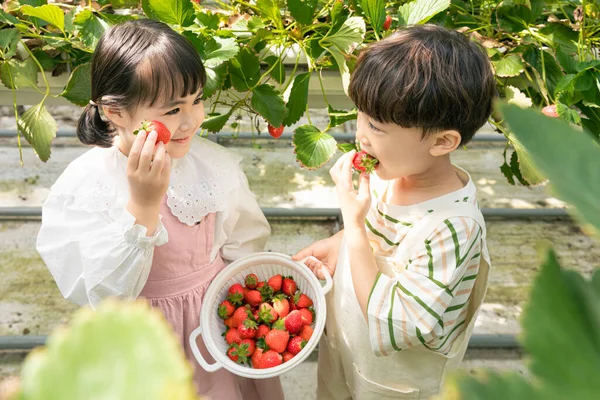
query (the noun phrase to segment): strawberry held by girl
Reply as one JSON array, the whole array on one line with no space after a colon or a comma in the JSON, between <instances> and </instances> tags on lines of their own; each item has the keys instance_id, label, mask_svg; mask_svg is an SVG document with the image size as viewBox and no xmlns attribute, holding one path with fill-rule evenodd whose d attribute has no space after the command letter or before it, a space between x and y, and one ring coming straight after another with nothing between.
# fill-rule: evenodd
<instances>
[{"instance_id":1,"label":"strawberry held by girl","mask_svg":"<svg viewBox=\"0 0 600 400\"><path fill-rule=\"evenodd\" d=\"M195 135L204 119L203 88L206 82L205 70L196 50L186 39L162 23L149 20L135 20L117 25L106 31L97 46L91 64L91 100L79 119L77 133L81 143L93 147L69 165L54 185L43 207L42 225L38 237L37 248L65 298L78 304L96 306L107 297L134 300L139 297L161 311L179 337L184 351L194 369L194 380L199 394L216 399L283 399L283 393L278 378L256 381L238 377L223 369L213 373L207 373L196 363L188 343L191 331L199 325L199 315L205 291L217 273L229 263L243 256L263 250L270 233L269 226L248 186L247 180L239 165L240 159L224 148ZM253 324L243 323L233 327L233 321L239 317L233 310L246 293L231 293L231 299L222 305L220 315L230 329L227 340L233 344L232 357L249 357L246 347L238 345L255 334ZM203 354L208 352L199 338L198 345Z\"/></svg>"}]
</instances>

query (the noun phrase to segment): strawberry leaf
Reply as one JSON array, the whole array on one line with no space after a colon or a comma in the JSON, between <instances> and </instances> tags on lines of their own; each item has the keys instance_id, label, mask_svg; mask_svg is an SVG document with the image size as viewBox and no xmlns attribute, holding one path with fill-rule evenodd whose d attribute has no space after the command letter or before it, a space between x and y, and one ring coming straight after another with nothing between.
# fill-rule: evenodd
<instances>
[{"instance_id":1,"label":"strawberry leaf","mask_svg":"<svg viewBox=\"0 0 600 400\"><path fill-rule=\"evenodd\" d=\"M385 11L386 1L384 0L361 0L360 4L363 11L368 18L375 32L380 32L382 28L385 21L386 15L386 9Z\"/></svg>"},{"instance_id":2,"label":"strawberry leaf","mask_svg":"<svg viewBox=\"0 0 600 400\"><path fill-rule=\"evenodd\" d=\"M235 89L241 92L247 91L258 83L260 76L260 62L257 56L248 48L244 48L233 58L229 60L229 68L231 76L231 83Z\"/></svg>"},{"instance_id":3,"label":"strawberry leaf","mask_svg":"<svg viewBox=\"0 0 600 400\"><path fill-rule=\"evenodd\" d=\"M333 109L329 104L328 106L329 126L331 128L338 126L348 121L355 120L357 117L358 112L356 108L348 111L341 110L337 110Z\"/></svg>"},{"instance_id":4,"label":"strawberry leaf","mask_svg":"<svg viewBox=\"0 0 600 400\"><path fill-rule=\"evenodd\" d=\"M201 128L213 133L219 132L227 122L234 111L236 107L232 107L226 114L221 114L213 115L208 118L202 123Z\"/></svg>"},{"instance_id":5,"label":"strawberry leaf","mask_svg":"<svg viewBox=\"0 0 600 400\"><path fill-rule=\"evenodd\" d=\"M290 126L298 121L304 113L306 111L308 98L310 77L311 73L307 72L308 73L299 74L294 78L294 82L292 87L287 105L288 113L283 121L283 125Z\"/></svg>"},{"instance_id":6,"label":"strawberry leaf","mask_svg":"<svg viewBox=\"0 0 600 400\"><path fill-rule=\"evenodd\" d=\"M159 20L168 24L177 25L184 27L192 24L194 20L194 11L191 0L142 0L143 9L150 18Z\"/></svg>"},{"instance_id":7,"label":"strawberry leaf","mask_svg":"<svg viewBox=\"0 0 600 400\"><path fill-rule=\"evenodd\" d=\"M7 60L11 58L15 55L18 43L20 39L20 32L16 29L2 29L0 32L0 58Z\"/></svg>"},{"instance_id":8,"label":"strawberry leaf","mask_svg":"<svg viewBox=\"0 0 600 400\"><path fill-rule=\"evenodd\" d=\"M275 0L259 0L255 3L258 9L262 15L263 19L265 19L273 22L278 29L283 29L283 25L281 15L281 13L278 2Z\"/></svg>"},{"instance_id":9,"label":"strawberry leaf","mask_svg":"<svg viewBox=\"0 0 600 400\"><path fill-rule=\"evenodd\" d=\"M273 86L266 84L262 84L252 90L252 97L251 104L254 109L261 115L273 126L277 127L281 125L284 117L285 109L285 105L278 91Z\"/></svg>"},{"instance_id":10,"label":"strawberry leaf","mask_svg":"<svg viewBox=\"0 0 600 400\"><path fill-rule=\"evenodd\" d=\"M280 58L276 56L270 56L265 59L271 70L270 74L279 84L283 84L285 81L286 72L285 74L285 67L283 63L281 63Z\"/></svg>"},{"instance_id":11,"label":"strawberry leaf","mask_svg":"<svg viewBox=\"0 0 600 400\"><path fill-rule=\"evenodd\" d=\"M64 35L65 31L65 20L63 11L57 5L51 4L46 4L39 7L33 7L29 5L25 5L21 7L20 11L25 15L38 18L47 22L52 25L56 26Z\"/></svg>"},{"instance_id":12,"label":"strawberry leaf","mask_svg":"<svg viewBox=\"0 0 600 400\"><path fill-rule=\"evenodd\" d=\"M73 103L80 106L86 106L91 97L91 63L87 63L83 64L74 69L70 76L67 84L64 90L60 95Z\"/></svg>"},{"instance_id":13,"label":"strawberry leaf","mask_svg":"<svg viewBox=\"0 0 600 400\"><path fill-rule=\"evenodd\" d=\"M409 25L423 24L430 20L433 16L447 9L450 5L450 0L417 0L404 4L399 8L398 13L399 26Z\"/></svg>"},{"instance_id":14,"label":"strawberry leaf","mask_svg":"<svg viewBox=\"0 0 600 400\"><path fill-rule=\"evenodd\" d=\"M335 152L336 146L336 141L331 135L322 132L313 125L304 125L297 128L293 137L293 143L297 159L303 166L309 169L316 169L327 163Z\"/></svg>"},{"instance_id":15,"label":"strawberry leaf","mask_svg":"<svg viewBox=\"0 0 600 400\"><path fill-rule=\"evenodd\" d=\"M301 24L304 25L309 25L313 22L314 12L316 7L318 3L318 0L287 0L288 8L293 18Z\"/></svg>"},{"instance_id":16,"label":"strawberry leaf","mask_svg":"<svg viewBox=\"0 0 600 400\"><path fill-rule=\"evenodd\" d=\"M18 122L18 128L21 133L31 145L40 159L45 162L50 158L51 150L51 142L54 138L58 129L57 124L53 117L49 114L42 102L41 103L32 107L21 116Z\"/></svg>"}]
</instances>

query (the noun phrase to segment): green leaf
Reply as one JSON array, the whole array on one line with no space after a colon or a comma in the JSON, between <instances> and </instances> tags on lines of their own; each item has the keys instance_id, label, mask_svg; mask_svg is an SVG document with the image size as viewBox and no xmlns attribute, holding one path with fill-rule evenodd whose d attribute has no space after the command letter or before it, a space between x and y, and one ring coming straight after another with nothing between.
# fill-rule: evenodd
<instances>
[{"instance_id":1,"label":"green leaf","mask_svg":"<svg viewBox=\"0 0 600 400\"><path fill-rule=\"evenodd\" d=\"M285 112L285 104L280 94L273 86L266 84L262 84L253 89L251 103L252 107L270 123L273 127L278 127L282 124Z\"/></svg>"},{"instance_id":2,"label":"green leaf","mask_svg":"<svg viewBox=\"0 0 600 400\"><path fill-rule=\"evenodd\" d=\"M348 111L341 110L337 110L333 109L329 104L328 106L329 126L331 128L338 126L348 121L355 120L357 117L358 112L356 108Z\"/></svg>"},{"instance_id":3,"label":"green leaf","mask_svg":"<svg viewBox=\"0 0 600 400\"><path fill-rule=\"evenodd\" d=\"M351 17L344 21L344 22L338 31L327 35L327 36L320 40L319 44L324 47L335 47L342 53L352 53L358 44L362 43L366 30L365 21L360 17Z\"/></svg>"},{"instance_id":4,"label":"green leaf","mask_svg":"<svg viewBox=\"0 0 600 400\"><path fill-rule=\"evenodd\" d=\"M351 74L345 58L343 53L335 47L327 48L327 50L333 57L338 65L342 81L342 85L345 93L348 94L348 89L350 81Z\"/></svg>"},{"instance_id":5,"label":"green leaf","mask_svg":"<svg viewBox=\"0 0 600 400\"><path fill-rule=\"evenodd\" d=\"M597 378L597 371L600 364L600 294L595 287L573 271L562 270L553 250L548 250L540 272L537 276L531 291L529 303L525 309L522 323L524 335L524 346L530 356L530 368L532 373L541 380L546 391L555 399L594 399L600 391L600 382ZM571 164L560 163L563 170L572 168ZM600 217L600 213L596 213L596 217ZM554 182L556 186L562 183ZM600 152L597 146L595 151Z\"/></svg>"},{"instance_id":6,"label":"green leaf","mask_svg":"<svg viewBox=\"0 0 600 400\"><path fill-rule=\"evenodd\" d=\"M268 56L265 60L268 64L271 70L270 74L279 84L283 84L285 81L286 72L285 74L285 66L281 62L279 57L275 56Z\"/></svg>"},{"instance_id":7,"label":"green leaf","mask_svg":"<svg viewBox=\"0 0 600 400\"><path fill-rule=\"evenodd\" d=\"M0 9L0 22L3 23L13 25L20 25L22 24L17 18L10 14Z\"/></svg>"},{"instance_id":8,"label":"green leaf","mask_svg":"<svg viewBox=\"0 0 600 400\"><path fill-rule=\"evenodd\" d=\"M47 4L47 0L18 0L19 4L23 5L27 5L34 6L34 7L41 6Z\"/></svg>"},{"instance_id":9,"label":"green leaf","mask_svg":"<svg viewBox=\"0 0 600 400\"><path fill-rule=\"evenodd\" d=\"M91 97L91 63L88 62L81 65L74 69L70 76L67 84L61 96L65 98L76 105L83 106L87 105Z\"/></svg>"},{"instance_id":10,"label":"green leaf","mask_svg":"<svg viewBox=\"0 0 600 400\"><path fill-rule=\"evenodd\" d=\"M293 137L293 143L297 159L303 166L309 169L315 169L320 167L326 163L332 156L335 152L336 148L336 141L331 135L322 132L316 127L312 125L304 125L297 128Z\"/></svg>"},{"instance_id":11,"label":"green leaf","mask_svg":"<svg viewBox=\"0 0 600 400\"><path fill-rule=\"evenodd\" d=\"M554 56L548 50L541 51L532 46L523 53L523 60L537 70L542 78L543 79L545 73L545 84L549 92L553 93L558 82L564 75Z\"/></svg>"},{"instance_id":12,"label":"green leaf","mask_svg":"<svg viewBox=\"0 0 600 400\"><path fill-rule=\"evenodd\" d=\"M358 150L356 143L338 143L336 147L343 153L347 153L353 150Z\"/></svg>"},{"instance_id":13,"label":"green leaf","mask_svg":"<svg viewBox=\"0 0 600 400\"><path fill-rule=\"evenodd\" d=\"M177 25L184 27L192 24L194 19L194 9L190 0L142 0L143 10L148 13L150 18L159 20L168 24Z\"/></svg>"},{"instance_id":14,"label":"green leaf","mask_svg":"<svg viewBox=\"0 0 600 400\"><path fill-rule=\"evenodd\" d=\"M554 190L556 196L576 207L578 212L600 231L600 228L600 170L597 166L600 159L600 149L597 144L588 133L577 130L562 120L547 117L536 111L530 110L523 110L515 106L501 104L500 109L514 136L524 147L539 170L552 182Z\"/></svg>"},{"instance_id":15,"label":"green leaf","mask_svg":"<svg viewBox=\"0 0 600 400\"><path fill-rule=\"evenodd\" d=\"M207 13L201 12L197 12L196 15L196 19L200 22L201 26L204 26L210 29L216 30L218 29L220 20L218 15L213 13L209 11L205 12Z\"/></svg>"},{"instance_id":16,"label":"green leaf","mask_svg":"<svg viewBox=\"0 0 600 400\"><path fill-rule=\"evenodd\" d=\"M99 13L100 17L110 25L112 26L121 23L128 21L135 20L138 18L134 15L123 15L117 14Z\"/></svg>"},{"instance_id":17,"label":"green leaf","mask_svg":"<svg viewBox=\"0 0 600 400\"><path fill-rule=\"evenodd\" d=\"M236 56L229 61L231 78L233 86L237 91L246 91L248 90L257 84L260 78L260 62L257 56L250 50L244 47Z\"/></svg>"},{"instance_id":18,"label":"green leaf","mask_svg":"<svg viewBox=\"0 0 600 400\"><path fill-rule=\"evenodd\" d=\"M518 168L515 168L516 166L517 159L511 161L511 166L515 172L515 175L523 185L527 185L527 183L523 182L523 179L531 185L537 185L546 181L546 178L540 174L537 168L534 164L529 154L523 145L519 141L519 140L510 134L509 139L514 148L518 158Z\"/></svg>"},{"instance_id":19,"label":"green leaf","mask_svg":"<svg viewBox=\"0 0 600 400\"><path fill-rule=\"evenodd\" d=\"M204 100L209 98L220 89L222 88L224 80L226 76L228 71L227 64L222 64L215 68L205 68L206 72L207 80L205 85L203 89L204 95Z\"/></svg>"},{"instance_id":20,"label":"green leaf","mask_svg":"<svg viewBox=\"0 0 600 400\"><path fill-rule=\"evenodd\" d=\"M236 56L239 51L239 49L235 38L222 38L214 35L205 45L205 54L204 65L210 68L214 68Z\"/></svg>"},{"instance_id":21,"label":"green leaf","mask_svg":"<svg viewBox=\"0 0 600 400\"><path fill-rule=\"evenodd\" d=\"M58 129L57 124L53 117L47 111L43 103L39 103L22 114L18 122L18 128L20 132L31 145L41 161L45 162L49 159L51 151L51 142L54 138Z\"/></svg>"},{"instance_id":22,"label":"green leaf","mask_svg":"<svg viewBox=\"0 0 600 400\"><path fill-rule=\"evenodd\" d=\"M416 0L409 3L407 3L401 6L398 11L399 26L406 25L424 24L437 14L447 9L450 5L450 0Z\"/></svg>"},{"instance_id":23,"label":"green leaf","mask_svg":"<svg viewBox=\"0 0 600 400\"><path fill-rule=\"evenodd\" d=\"M304 25L308 25L312 24L314 18L314 12L316 7L318 3L318 0L287 0L288 8L293 18L301 24Z\"/></svg>"},{"instance_id":24,"label":"green leaf","mask_svg":"<svg viewBox=\"0 0 600 400\"><path fill-rule=\"evenodd\" d=\"M530 186L530 183L526 180L524 179L519 160L519 154L517 151L513 151L510 161L510 166L512 170L514 175L522 185L526 186Z\"/></svg>"},{"instance_id":25,"label":"green leaf","mask_svg":"<svg viewBox=\"0 0 600 400\"><path fill-rule=\"evenodd\" d=\"M577 72L577 63L575 58L575 54L566 52L563 48L559 47L556 50L556 57L559 63L564 70L568 74L573 74Z\"/></svg>"},{"instance_id":26,"label":"green leaf","mask_svg":"<svg viewBox=\"0 0 600 400\"><path fill-rule=\"evenodd\" d=\"M21 7L21 12L26 15L36 17L49 23L57 27L61 32L65 33L64 26L64 14L62 10L57 6L52 4L48 4L38 7L34 7L27 5Z\"/></svg>"},{"instance_id":27,"label":"green leaf","mask_svg":"<svg viewBox=\"0 0 600 400\"><path fill-rule=\"evenodd\" d=\"M210 116L202 123L201 128L206 130L212 133L220 132L229 119L232 114L235 111L236 107L232 107L226 114L222 114L214 115Z\"/></svg>"},{"instance_id":28,"label":"green leaf","mask_svg":"<svg viewBox=\"0 0 600 400\"><path fill-rule=\"evenodd\" d=\"M91 49L95 48L100 38L104 32L109 26L106 22L99 18L92 12L89 10L84 10L77 14L73 20L74 24L81 26L80 35L84 44Z\"/></svg>"},{"instance_id":29,"label":"green leaf","mask_svg":"<svg viewBox=\"0 0 600 400\"><path fill-rule=\"evenodd\" d=\"M90 399L141 399L148 400L171 399L191 400L197 398L192 382L192 367L186 360L179 341L162 315L144 302L126 303L128 302L105 301L95 312L86 308L77 311L69 326L56 331L49 337L45 349L38 349L29 354L23 365L21 378L23 400L59 399L63 400Z\"/></svg>"},{"instance_id":30,"label":"green leaf","mask_svg":"<svg viewBox=\"0 0 600 400\"><path fill-rule=\"evenodd\" d=\"M385 21L386 15L386 10L385 8L386 4L385 0L360 0L360 4L363 11L369 20L375 32L380 32L382 28Z\"/></svg>"},{"instance_id":31,"label":"green leaf","mask_svg":"<svg viewBox=\"0 0 600 400\"><path fill-rule=\"evenodd\" d=\"M500 77L511 77L520 75L524 70L525 66L523 62L519 56L515 54L510 54L505 57L493 63L496 71L496 75Z\"/></svg>"},{"instance_id":32,"label":"green leaf","mask_svg":"<svg viewBox=\"0 0 600 400\"><path fill-rule=\"evenodd\" d=\"M511 166L505 162L504 162L500 169L502 173L505 177L507 179L508 183L514 186L516 185L514 178L514 172Z\"/></svg>"},{"instance_id":33,"label":"green leaf","mask_svg":"<svg viewBox=\"0 0 600 400\"><path fill-rule=\"evenodd\" d=\"M564 120L570 123L575 124L581 124L581 118L576 110L572 109L564 104L560 102L556 104L556 110L559 116Z\"/></svg>"},{"instance_id":34,"label":"green leaf","mask_svg":"<svg viewBox=\"0 0 600 400\"><path fill-rule=\"evenodd\" d=\"M522 4L517 4L511 0L507 0L500 3L496 10L496 19L499 30L512 33L515 32L520 32L526 29L532 16L532 12L528 5Z\"/></svg>"},{"instance_id":35,"label":"green leaf","mask_svg":"<svg viewBox=\"0 0 600 400\"><path fill-rule=\"evenodd\" d=\"M21 37L18 29L15 28L11 29L4 29L0 30L0 57L5 60L11 59L15 55L18 43Z\"/></svg>"},{"instance_id":36,"label":"green leaf","mask_svg":"<svg viewBox=\"0 0 600 400\"><path fill-rule=\"evenodd\" d=\"M21 89L28 86L30 87L37 88L37 82L39 70L33 59L29 58L24 61L20 61L13 59L2 63L0 67L0 78L5 86L10 89Z\"/></svg>"},{"instance_id":37,"label":"green leaf","mask_svg":"<svg viewBox=\"0 0 600 400\"><path fill-rule=\"evenodd\" d=\"M283 121L283 125L290 126L298 121L306 110L307 106L310 76L312 74L308 71L307 73L299 74L294 78L294 82L292 87L287 105L288 113Z\"/></svg>"},{"instance_id":38,"label":"green leaf","mask_svg":"<svg viewBox=\"0 0 600 400\"><path fill-rule=\"evenodd\" d=\"M578 33L569 27L560 23L549 23L538 31L539 33L547 37L552 43L557 52L560 50L561 52L573 54L577 52Z\"/></svg>"},{"instance_id":39,"label":"green leaf","mask_svg":"<svg viewBox=\"0 0 600 400\"><path fill-rule=\"evenodd\" d=\"M255 3L257 7L261 13L263 18L272 21L275 26L279 29L283 29L283 25L279 6L277 0L259 0Z\"/></svg>"}]
</instances>

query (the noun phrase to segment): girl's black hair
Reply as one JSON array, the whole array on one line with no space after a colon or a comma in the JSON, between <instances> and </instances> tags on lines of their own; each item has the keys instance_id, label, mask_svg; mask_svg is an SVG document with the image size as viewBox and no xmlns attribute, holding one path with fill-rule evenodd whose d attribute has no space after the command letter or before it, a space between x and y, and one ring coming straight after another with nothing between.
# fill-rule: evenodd
<instances>
[{"instance_id":1,"label":"girl's black hair","mask_svg":"<svg viewBox=\"0 0 600 400\"><path fill-rule=\"evenodd\" d=\"M130 111L141 105L152 106L160 99L168 100L196 94L206 83L206 73L198 52L186 38L172 30L168 25L153 20L141 19L116 25L105 32L99 41L93 56L91 68L91 100L78 120L77 135L82 144L103 147L112 147L115 130L111 123L101 116L101 106L107 106Z\"/></svg>"}]
</instances>

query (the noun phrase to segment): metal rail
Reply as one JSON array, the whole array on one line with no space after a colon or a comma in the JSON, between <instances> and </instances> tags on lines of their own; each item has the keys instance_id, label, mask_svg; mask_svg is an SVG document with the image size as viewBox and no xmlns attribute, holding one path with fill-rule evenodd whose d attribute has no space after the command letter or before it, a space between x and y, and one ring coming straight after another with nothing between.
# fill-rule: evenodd
<instances>
[{"instance_id":1,"label":"metal rail","mask_svg":"<svg viewBox=\"0 0 600 400\"><path fill-rule=\"evenodd\" d=\"M268 134L264 133L259 136L250 132L240 132L239 134L235 134L228 132L222 132L215 134L210 134L207 138L214 139L218 142L221 139L229 139L233 138L244 139L272 139ZM506 142L506 138L502 134L484 133L478 133L473 137L472 142ZM56 136L60 138L76 138L76 133L74 129L62 129L57 132ZM350 133L332 133L332 135L336 141L350 141L354 140L354 135ZM0 129L0 138L11 138L16 137L17 131L13 129ZM284 140L291 140L293 135L291 132L284 132L280 138Z\"/></svg>"},{"instance_id":2,"label":"metal rail","mask_svg":"<svg viewBox=\"0 0 600 400\"><path fill-rule=\"evenodd\" d=\"M525 209L503 208L482 208L483 217L494 218L518 219L535 218L571 218L566 209ZM261 208L267 218L324 218L339 219L341 215L339 208ZM38 220L41 218L41 207L0 207L0 219L17 220L25 220L29 219Z\"/></svg>"},{"instance_id":3,"label":"metal rail","mask_svg":"<svg viewBox=\"0 0 600 400\"><path fill-rule=\"evenodd\" d=\"M520 349L521 347L515 335L501 334L474 334L469 341L469 349ZM30 350L45 344L48 337L46 336L0 336L0 350Z\"/></svg>"}]
</instances>

